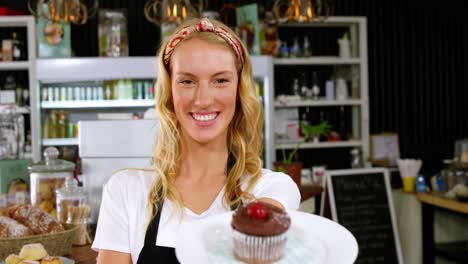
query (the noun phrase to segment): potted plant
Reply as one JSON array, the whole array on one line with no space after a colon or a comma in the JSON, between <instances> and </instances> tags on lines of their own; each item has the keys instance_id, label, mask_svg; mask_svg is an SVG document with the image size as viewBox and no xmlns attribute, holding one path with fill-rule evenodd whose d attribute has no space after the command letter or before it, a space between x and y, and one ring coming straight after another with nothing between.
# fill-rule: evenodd
<instances>
[{"instance_id":1,"label":"potted plant","mask_svg":"<svg viewBox=\"0 0 468 264\"><path fill-rule=\"evenodd\" d=\"M300 161L293 161L294 156L295 157L300 145L301 144L297 144L295 148L287 155L285 149L282 149L282 159L283 160L274 162L274 166L276 170L284 173L290 176L298 186L299 188L301 184L301 178L302 162Z\"/></svg>"},{"instance_id":2,"label":"potted plant","mask_svg":"<svg viewBox=\"0 0 468 264\"><path fill-rule=\"evenodd\" d=\"M311 140L315 143L319 143L320 136L325 135L331 130L331 125L329 125L327 121L323 121L316 125L311 125L303 122L301 125L302 130L304 134L306 141L310 141Z\"/></svg>"}]
</instances>

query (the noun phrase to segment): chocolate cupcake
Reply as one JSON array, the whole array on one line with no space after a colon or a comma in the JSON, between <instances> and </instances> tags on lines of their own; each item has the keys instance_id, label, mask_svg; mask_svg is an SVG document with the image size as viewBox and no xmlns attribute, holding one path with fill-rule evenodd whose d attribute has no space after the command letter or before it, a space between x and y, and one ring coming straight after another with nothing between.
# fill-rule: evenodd
<instances>
[{"instance_id":1,"label":"chocolate cupcake","mask_svg":"<svg viewBox=\"0 0 468 264\"><path fill-rule=\"evenodd\" d=\"M233 248L235 257L242 261L252 264L258 264L271 263L282 258L286 243L286 233L290 226L291 222L290 218L284 210L264 202L255 201L241 206L234 212L231 224L233 231Z\"/></svg>"}]
</instances>

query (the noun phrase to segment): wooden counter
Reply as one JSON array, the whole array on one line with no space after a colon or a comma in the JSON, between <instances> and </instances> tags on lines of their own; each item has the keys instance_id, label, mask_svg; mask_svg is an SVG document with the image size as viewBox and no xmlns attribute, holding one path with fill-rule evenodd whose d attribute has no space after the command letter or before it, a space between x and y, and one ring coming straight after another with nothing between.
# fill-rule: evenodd
<instances>
[{"instance_id":1,"label":"wooden counter","mask_svg":"<svg viewBox=\"0 0 468 264\"><path fill-rule=\"evenodd\" d=\"M300 187L301 201L301 202L307 200L311 198L319 195L323 192L323 188L321 186L315 185L304 185Z\"/></svg>"},{"instance_id":2,"label":"wooden counter","mask_svg":"<svg viewBox=\"0 0 468 264\"><path fill-rule=\"evenodd\" d=\"M417 195L417 199L423 203L426 203L431 205L449 210L460 213L467 214L468 214L468 203L459 202L459 201L446 198L438 194L428 193L418 193Z\"/></svg>"},{"instance_id":3,"label":"wooden counter","mask_svg":"<svg viewBox=\"0 0 468 264\"><path fill-rule=\"evenodd\" d=\"M423 245L423 263L428 264L435 264L435 256L442 256L448 260L458 263L468 263L468 241L458 241L434 244L434 213L436 209L442 209L451 214L460 215L464 217L468 216L468 203L459 202L459 201L446 198L439 194L433 193L418 193L416 196L422 205L422 221L423 239L422 237Z\"/></svg>"},{"instance_id":4,"label":"wooden counter","mask_svg":"<svg viewBox=\"0 0 468 264\"><path fill-rule=\"evenodd\" d=\"M72 249L72 254L68 257L74 260L75 260L75 264L95 264L98 253L94 251L91 249L91 245L87 245L85 246L74 246Z\"/></svg>"}]
</instances>

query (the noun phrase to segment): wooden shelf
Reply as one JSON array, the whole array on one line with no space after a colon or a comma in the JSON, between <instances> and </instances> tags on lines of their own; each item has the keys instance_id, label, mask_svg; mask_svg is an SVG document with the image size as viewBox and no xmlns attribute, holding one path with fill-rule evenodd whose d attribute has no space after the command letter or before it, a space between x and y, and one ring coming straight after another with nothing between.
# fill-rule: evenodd
<instances>
[{"instance_id":1,"label":"wooden shelf","mask_svg":"<svg viewBox=\"0 0 468 264\"><path fill-rule=\"evenodd\" d=\"M45 146L73 146L78 145L78 138L53 138L49 139L43 139L42 141L42 145Z\"/></svg>"},{"instance_id":2,"label":"wooden shelf","mask_svg":"<svg viewBox=\"0 0 468 264\"><path fill-rule=\"evenodd\" d=\"M31 64L27 61L16 61L12 62L0 62L0 70L25 70L29 69L30 65Z\"/></svg>"},{"instance_id":3,"label":"wooden shelf","mask_svg":"<svg viewBox=\"0 0 468 264\"><path fill-rule=\"evenodd\" d=\"M459 202L459 201L446 198L438 194L428 193L418 193L416 196L419 201L430 204L434 206L450 210L461 213L468 214L468 203Z\"/></svg>"},{"instance_id":4,"label":"wooden shelf","mask_svg":"<svg viewBox=\"0 0 468 264\"><path fill-rule=\"evenodd\" d=\"M352 147L358 147L363 145L363 142L355 140L351 140L353 141L348 141L326 142L322 142L316 143L308 142L286 143L278 143L275 145L275 149L294 149L299 143L299 149L304 149L325 148L331 148Z\"/></svg>"},{"instance_id":5,"label":"wooden shelf","mask_svg":"<svg viewBox=\"0 0 468 264\"><path fill-rule=\"evenodd\" d=\"M354 58L344 59L339 57L327 56L320 57L316 57L300 58L278 58L274 59L274 65L288 65L292 66L301 65L347 65L360 64L362 59L358 58Z\"/></svg>"}]
</instances>

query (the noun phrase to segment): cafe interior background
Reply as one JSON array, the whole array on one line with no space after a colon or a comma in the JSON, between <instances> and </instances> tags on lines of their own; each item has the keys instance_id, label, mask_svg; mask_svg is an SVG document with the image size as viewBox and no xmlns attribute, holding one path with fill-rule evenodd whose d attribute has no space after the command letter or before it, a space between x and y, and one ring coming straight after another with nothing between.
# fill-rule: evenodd
<instances>
[{"instance_id":1,"label":"cafe interior background","mask_svg":"<svg viewBox=\"0 0 468 264\"><path fill-rule=\"evenodd\" d=\"M417 0L409 1L337 0L287 1L205 1L201 4L195 1L113 0L95 0L43 1L43 7L35 1L2 0L0 4L0 133L0 208L20 203L31 203L67 223L67 212L57 213L58 207L71 196L79 200L85 216L80 217L91 236L97 219L102 184L118 167L148 166L153 139L157 134L157 112L150 110L154 105L154 82L157 77L156 54L162 39L187 17L204 15L217 18L236 30L251 51L257 92L265 111L265 167L288 172L300 187L303 200L300 210L320 214L327 188L325 178L336 170L361 170L365 174L368 167L386 168L389 174L390 206L398 232L398 242L405 263L438 263L468 263L468 234L466 218L468 211L468 123L466 118L468 41L464 1L437 2ZM86 14L73 12L72 4L81 3L88 8ZM59 4L70 3L69 14L61 14ZM52 196L44 199L43 182ZM83 236L74 244L90 244ZM49 160L60 159L44 166L45 156Z\"/></svg>"}]
</instances>

